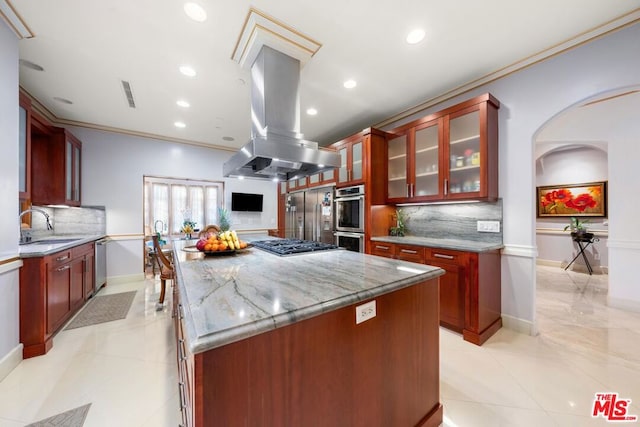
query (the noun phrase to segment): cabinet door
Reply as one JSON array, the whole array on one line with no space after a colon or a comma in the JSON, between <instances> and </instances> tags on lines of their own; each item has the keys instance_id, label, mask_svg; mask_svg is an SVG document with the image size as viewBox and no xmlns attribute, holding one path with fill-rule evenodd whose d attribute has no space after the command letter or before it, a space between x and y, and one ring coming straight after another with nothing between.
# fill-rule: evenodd
<instances>
[{"instance_id":1,"label":"cabinet door","mask_svg":"<svg viewBox=\"0 0 640 427\"><path fill-rule=\"evenodd\" d=\"M29 107L30 103L20 95L19 120L19 192L19 199L23 200L27 200L31 198L30 194L31 184L30 172L31 154L31 137L30 126L31 128Z\"/></svg>"},{"instance_id":2,"label":"cabinet door","mask_svg":"<svg viewBox=\"0 0 640 427\"><path fill-rule=\"evenodd\" d=\"M72 260L70 264L70 280L69 297L70 301L69 305L71 310L74 310L83 304L84 300L84 261L83 256Z\"/></svg>"},{"instance_id":3,"label":"cabinet door","mask_svg":"<svg viewBox=\"0 0 640 427\"><path fill-rule=\"evenodd\" d=\"M483 159L483 153L481 141L480 122L480 106L475 106L449 116L448 127L448 138L446 143L448 147L449 170L447 187L445 191L450 198L463 197L473 197L479 194L482 182L481 177L481 163Z\"/></svg>"},{"instance_id":4,"label":"cabinet door","mask_svg":"<svg viewBox=\"0 0 640 427\"><path fill-rule=\"evenodd\" d=\"M79 144L74 141L71 137L67 136L65 143L65 199L68 204L73 205L80 205L80 157L81 153Z\"/></svg>"},{"instance_id":5,"label":"cabinet door","mask_svg":"<svg viewBox=\"0 0 640 427\"><path fill-rule=\"evenodd\" d=\"M51 334L56 330L65 319L70 309L70 293L71 271L71 262L63 265L51 268L48 273L47 282L47 333Z\"/></svg>"},{"instance_id":6,"label":"cabinet door","mask_svg":"<svg viewBox=\"0 0 640 427\"><path fill-rule=\"evenodd\" d=\"M86 300L90 297L94 290L95 284L95 254L89 251L84 258L84 278L83 282L84 294L84 300Z\"/></svg>"},{"instance_id":7,"label":"cabinet door","mask_svg":"<svg viewBox=\"0 0 640 427\"><path fill-rule=\"evenodd\" d=\"M340 166L338 170L338 183L344 183L348 182L349 178L349 171L348 167L349 153L348 145L344 145L337 150L340 156Z\"/></svg>"},{"instance_id":8,"label":"cabinet door","mask_svg":"<svg viewBox=\"0 0 640 427\"><path fill-rule=\"evenodd\" d=\"M388 163L388 180L387 197L390 199L401 199L409 196L407 150L407 135L403 134L389 139L387 143Z\"/></svg>"},{"instance_id":9,"label":"cabinet door","mask_svg":"<svg viewBox=\"0 0 640 427\"><path fill-rule=\"evenodd\" d=\"M359 141L353 143L351 147L351 172L350 181L358 181L363 179L363 141Z\"/></svg>"},{"instance_id":10,"label":"cabinet door","mask_svg":"<svg viewBox=\"0 0 640 427\"><path fill-rule=\"evenodd\" d=\"M440 277L440 322L445 326L458 332L461 332L464 326L464 298L465 269L461 266L443 263L438 264L429 261L429 264L436 265L446 271L445 275Z\"/></svg>"},{"instance_id":11,"label":"cabinet door","mask_svg":"<svg viewBox=\"0 0 640 427\"><path fill-rule=\"evenodd\" d=\"M411 196L415 198L424 198L430 196L438 196L440 193L440 176L439 172L440 156L440 132L441 128L440 121L434 121L416 127L414 135L414 140L412 156L414 163L414 171L415 175L413 186L411 189Z\"/></svg>"}]
</instances>

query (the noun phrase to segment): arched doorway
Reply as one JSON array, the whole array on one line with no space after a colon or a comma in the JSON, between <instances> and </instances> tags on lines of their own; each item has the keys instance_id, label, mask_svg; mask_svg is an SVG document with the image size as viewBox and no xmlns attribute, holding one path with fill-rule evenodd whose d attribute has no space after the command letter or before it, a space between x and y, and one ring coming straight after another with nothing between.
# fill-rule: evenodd
<instances>
[{"instance_id":1,"label":"arched doorway","mask_svg":"<svg viewBox=\"0 0 640 427\"><path fill-rule=\"evenodd\" d=\"M610 273L606 304L610 306L640 311L640 297L632 286L633 282L628 280L635 270L629 262L629 256L638 250L637 245L624 243L624 226L632 221L627 211L632 207L619 196L631 190L630 171L637 170L639 163L632 159L639 150L635 147L640 136L639 128L630 115L640 107L640 87L627 87L601 93L572 105L550 118L534 135L534 156L537 186L550 176L574 177L576 182L584 178L587 182L604 177L609 182L608 203L608 218L594 220L592 225L604 238L596 252L591 252L591 258L599 263L599 272ZM562 256L551 241L563 237L561 231L566 222L542 222L538 219L536 223L536 237L539 256L555 257L561 267ZM545 238L539 238L540 228L547 228ZM539 320L536 314L535 319L536 330L539 330ZM557 250L555 254L550 255L549 248ZM564 175L557 171L564 167ZM536 290L540 279L536 278Z\"/></svg>"}]
</instances>

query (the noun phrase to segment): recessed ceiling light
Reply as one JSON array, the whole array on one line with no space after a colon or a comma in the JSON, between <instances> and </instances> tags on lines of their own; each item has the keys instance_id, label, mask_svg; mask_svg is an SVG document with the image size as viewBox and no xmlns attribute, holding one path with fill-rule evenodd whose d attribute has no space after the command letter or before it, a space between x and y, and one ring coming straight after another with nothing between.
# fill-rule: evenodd
<instances>
[{"instance_id":1,"label":"recessed ceiling light","mask_svg":"<svg viewBox=\"0 0 640 427\"><path fill-rule=\"evenodd\" d=\"M308 108L306 111L307 114L313 116L317 115L318 112L317 109L313 108Z\"/></svg>"},{"instance_id":2,"label":"recessed ceiling light","mask_svg":"<svg viewBox=\"0 0 640 427\"><path fill-rule=\"evenodd\" d=\"M65 98L59 97L53 97L54 100L61 103L70 105L74 103L72 101Z\"/></svg>"},{"instance_id":3,"label":"recessed ceiling light","mask_svg":"<svg viewBox=\"0 0 640 427\"><path fill-rule=\"evenodd\" d=\"M406 38L406 42L410 44L416 44L423 40L425 36L425 31L421 29L415 29L410 32L409 33Z\"/></svg>"},{"instance_id":4,"label":"recessed ceiling light","mask_svg":"<svg viewBox=\"0 0 640 427\"><path fill-rule=\"evenodd\" d=\"M183 75L190 77L194 77L196 75L196 71L191 67L186 65L184 65L179 67L180 71Z\"/></svg>"},{"instance_id":5,"label":"recessed ceiling light","mask_svg":"<svg viewBox=\"0 0 640 427\"><path fill-rule=\"evenodd\" d=\"M185 100L179 100L175 103L179 106L184 108L188 108L190 107L190 103Z\"/></svg>"},{"instance_id":6,"label":"recessed ceiling light","mask_svg":"<svg viewBox=\"0 0 640 427\"><path fill-rule=\"evenodd\" d=\"M229 136L225 136L221 138L225 141L233 141L236 139L234 138Z\"/></svg>"},{"instance_id":7,"label":"recessed ceiling light","mask_svg":"<svg viewBox=\"0 0 640 427\"><path fill-rule=\"evenodd\" d=\"M184 10L187 16L193 20L197 22L203 22L207 19L207 15L205 10L198 4L193 2L188 2L184 4Z\"/></svg>"},{"instance_id":8,"label":"recessed ceiling light","mask_svg":"<svg viewBox=\"0 0 640 427\"><path fill-rule=\"evenodd\" d=\"M355 80L349 79L343 83L343 86L348 89L351 89L356 87L357 86L357 82Z\"/></svg>"},{"instance_id":9,"label":"recessed ceiling light","mask_svg":"<svg viewBox=\"0 0 640 427\"><path fill-rule=\"evenodd\" d=\"M186 124L185 123L180 121L176 121L174 124L175 127L180 128L185 128L186 126Z\"/></svg>"},{"instance_id":10,"label":"recessed ceiling light","mask_svg":"<svg viewBox=\"0 0 640 427\"><path fill-rule=\"evenodd\" d=\"M44 68L41 66L28 60L20 59L19 64L27 68L37 71L44 71Z\"/></svg>"}]
</instances>

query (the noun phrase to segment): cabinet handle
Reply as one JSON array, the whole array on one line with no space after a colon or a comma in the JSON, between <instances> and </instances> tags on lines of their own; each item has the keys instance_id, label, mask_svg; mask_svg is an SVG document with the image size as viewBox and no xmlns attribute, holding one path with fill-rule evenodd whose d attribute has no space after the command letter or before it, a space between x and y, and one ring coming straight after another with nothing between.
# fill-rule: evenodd
<instances>
[{"instance_id":1,"label":"cabinet handle","mask_svg":"<svg viewBox=\"0 0 640 427\"><path fill-rule=\"evenodd\" d=\"M448 193L448 179L444 179L444 195L446 196Z\"/></svg>"},{"instance_id":2,"label":"cabinet handle","mask_svg":"<svg viewBox=\"0 0 640 427\"><path fill-rule=\"evenodd\" d=\"M401 249L401 252L406 253L413 254L417 254L417 251L415 250Z\"/></svg>"},{"instance_id":3,"label":"cabinet handle","mask_svg":"<svg viewBox=\"0 0 640 427\"><path fill-rule=\"evenodd\" d=\"M406 191L407 197L411 197L411 195L410 184L408 183L406 184L407 188L407 193Z\"/></svg>"},{"instance_id":4,"label":"cabinet handle","mask_svg":"<svg viewBox=\"0 0 640 427\"><path fill-rule=\"evenodd\" d=\"M415 185L416 184L412 183L410 185L411 190L411 194L410 197L415 197Z\"/></svg>"},{"instance_id":5,"label":"cabinet handle","mask_svg":"<svg viewBox=\"0 0 640 427\"><path fill-rule=\"evenodd\" d=\"M63 261L69 258L69 255L64 255L66 256L57 257L56 260L58 262Z\"/></svg>"},{"instance_id":6,"label":"cabinet handle","mask_svg":"<svg viewBox=\"0 0 640 427\"><path fill-rule=\"evenodd\" d=\"M179 383L180 404L180 410L186 409L187 405L185 395L185 383L181 381Z\"/></svg>"},{"instance_id":7,"label":"cabinet handle","mask_svg":"<svg viewBox=\"0 0 640 427\"><path fill-rule=\"evenodd\" d=\"M183 308L182 304L178 304L178 317L179 319L183 319L184 317Z\"/></svg>"},{"instance_id":8,"label":"cabinet handle","mask_svg":"<svg viewBox=\"0 0 640 427\"><path fill-rule=\"evenodd\" d=\"M450 260L454 259L454 256L442 254L436 253L432 255L437 258L449 259Z\"/></svg>"},{"instance_id":9,"label":"cabinet handle","mask_svg":"<svg viewBox=\"0 0 640 427\"><path fill-rule=\"evenodd\" d=\"M69 269L71 267L68 265L64 265L66 266L61 267L55 270L59 272Z\"/></svg>"},{"instance_id":10,"label":"cabinet handle","mask_svg":"<svg viewBox=\"0 0 640 427\"><path fill-rule=\"evenodd\" d=\"M391 249L387 246L376 245L376 249L388 250Z\"/></svg>"}]
</instances>

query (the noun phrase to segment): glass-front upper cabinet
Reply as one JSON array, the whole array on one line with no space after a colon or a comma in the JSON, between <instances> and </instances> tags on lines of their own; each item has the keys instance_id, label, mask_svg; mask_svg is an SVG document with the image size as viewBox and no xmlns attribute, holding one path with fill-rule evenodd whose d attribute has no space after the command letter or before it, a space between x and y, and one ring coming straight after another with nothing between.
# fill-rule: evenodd
<instances>
[{"instance_id":1,"label":"glass-front upper cabinet","mask_svg":"<svg viewBox=\"0 0 640 427\"><path fill-rule=\"evenodd\" d=\"M481 181L481 157L480 110L476 110L457 116L453 116L449 122L449 173L448 192L452 195L460 193L471 193L480 191Z\"/></svg>"},{"instance_id":2,"label":"glass-front upper cabinet","mask_svg":"<svg viewBox=\"0 0 640 427\"><path fill-rule=\"evenodd\" d=\"M439 121L427 123L423 125L416 127L414 137L414 145L413 157L415 164L415 182L411 188L410 191L412 197L434 196L439 194L439 160L440 156L439 141Z\"/></svg>"},{"instance_id":3,"label":"glass-front upper cabinet","mask_svg":"<svg viewBox=\"0 0 640 427\"><path fill-rule=\"evenodd\" d=\"M338 169L338 179L337 184L355 184L361 182L364 176L363 149L363 139L361 138L356 141L341 143L336 147L341 159L340 167Z\"/></svg>"},{"instance_id":4,"label":"glass-front upper cabinet","mask_svg":"<svg viewBox=\"0 0 640 427\"><path fill-rule=\"evenodd\" d=\"M388 160L388 183L387 196L389 199L404 198L409 196L409 187L407 177L408 164L407 159L407 136L404 134L389 138L387 142Z\"/></svg>"},{"instance_id":5,"label":"glass-front upper cabinet","mask_svg":"<svg viewBox=\"0 0 640 427\"><path fill-rule=\"evenodd\" d=\"M19 162L18 166L19 172L18 180L19 188L19 200L26 200L30 199L30 125L30 100L20 93L19 114L19 138L18 142L19 152Z\"/></svg>"}]
</instances>

